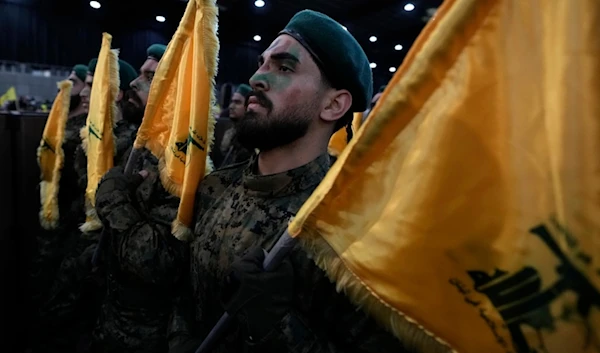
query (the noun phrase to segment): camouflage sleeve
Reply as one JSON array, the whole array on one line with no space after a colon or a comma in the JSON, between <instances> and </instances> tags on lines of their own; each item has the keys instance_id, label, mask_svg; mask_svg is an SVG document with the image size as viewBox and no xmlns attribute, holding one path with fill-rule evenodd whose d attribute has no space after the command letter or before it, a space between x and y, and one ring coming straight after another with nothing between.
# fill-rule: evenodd
<instances>
[{"instance_id":1,"label":"camouflage sleeve","mask_svg":"<svg viewBox=\"0 0 600 353\"><path fill-rule=\"evenodd\" d=\"M296 276L296 288L302 288L296 299L295 309L289 312L279 323L272 332L259 342L252 341L249 337L246 341L248 352L258 352L267 347L278 347L278 350L298 353L369 352L408 352L398 339L381 327L363 311L355 307L344 294L337 292L335 286L326 276L302 250L298 249L291 254Z\"/></svg>"},{"instance_id":2,"label":"camouflage sleeve","mask_svg":"<svg viewBox=\"0 0 600 353\"><path fill-rule=\"evenodd\" d=\"M181 262L185 260L184 245L171 235L171 223L176 215L179 199L175 197L161 193L150 199L138 200L128 184L127 178L122 174L122 168L114 168L105 175L98 188L96 200L96 210L104 226L110 228L110 249L117 256L119 265L122 272L138 281L149 284L159 284L172 283L177 274L181 269ZM138 190L161 188L158 176L153 172L138 188Z\"/></svg>"}]
</instances>

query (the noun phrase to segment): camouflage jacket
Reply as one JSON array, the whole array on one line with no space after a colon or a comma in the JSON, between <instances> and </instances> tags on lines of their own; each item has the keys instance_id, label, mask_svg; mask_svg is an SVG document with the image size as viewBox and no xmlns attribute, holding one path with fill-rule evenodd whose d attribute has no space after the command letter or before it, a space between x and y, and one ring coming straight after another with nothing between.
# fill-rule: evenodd
<instances>
[{"instance_id":1,"label":"camouflage jacket","mask_svg":"<svg viewBox=\"0 0 600 353\"><path fill-rule=\"evenodd\" d=\"M227 130L224 134L223 139L220 147L222 154L225 157L219 167L219 168L223 168L235 164L248 161L254 153L243 146L237 141L236 134L235 125Z\"/></svg>"},{"instance_id":2,"label":"camouflage jacket","mask_svg":"<svg viewBox=\"0 0 600 353\"><path fill-rule=\"evenodd\" d=\"M195 224L195 238L190 245L189 292L181 294L177 299L169 333L170 353L193 352L197 343L206 335L224 312L221 301L224 279L229 273L231 264L257 245L269 250L285 230L289 221L325 176L330 164L329 155L324 155L305 166L276 175L260 176L256 174L257 163L255 158L248 164L242 164L223 169L209 175L201 182L197 199L197 220ZM337 293L335 286L298 245L290 255L294 269L296 288L293 308L263 341L253 341L237 323L214 352L363 352L404 352L401 343L394 337L379 327L364 313L356 309L343 294Z\"/></svg>"},{"instance_id":3,"label":"camouflage jacket","mask_svg":"<svg viewBox=\"0 0 600 353\"><path fill-rule=\"evenodd\" d=\"M97 198L96 209L104 225L105 231L109 231L109 241L103 250L107 275L107 295L102 306L97 328L94 333L94 351L103 352L165 352L167 348L166 330L171 309L170 305L174 287L185 271L186 246L171 235L171 223L176 216L179 199L167 193L161 185L157 171L157 160L147 152L142 157L143 168L151 173L133 194L128 190L115 190L105 197Z\"/></svg>"}]
</instances>

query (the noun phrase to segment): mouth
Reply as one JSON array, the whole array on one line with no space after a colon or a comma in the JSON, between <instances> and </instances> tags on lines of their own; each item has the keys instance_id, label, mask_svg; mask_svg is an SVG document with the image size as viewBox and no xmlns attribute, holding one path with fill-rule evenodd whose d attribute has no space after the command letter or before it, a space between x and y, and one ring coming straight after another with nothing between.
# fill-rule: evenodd
<instances>
[{"instance_id":1,"label":"mouth","mask_svg":"<svg viewBox=\"0 0 600 353\"><path fill-rule=\"evenodd\" d=\"M131 98L129 98L128 101L129 102L131 103L138 108L140 107L140 105L135 99Z\"/></svg>"}]
</instances>

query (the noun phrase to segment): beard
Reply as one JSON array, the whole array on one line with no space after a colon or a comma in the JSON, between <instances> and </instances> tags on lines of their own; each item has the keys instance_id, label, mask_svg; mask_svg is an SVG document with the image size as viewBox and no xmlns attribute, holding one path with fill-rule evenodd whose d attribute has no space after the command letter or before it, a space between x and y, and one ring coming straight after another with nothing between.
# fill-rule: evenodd
<instances>
[{"instance_id":1,"label":"beard","mask_svg":"<svg viewBox=\"0 0 600 353\"><path fill-rule=\"evenodd\" d=\"M294 107L290 107L281 112L273 113L273 105L264 94L261 90L249 95L256 97L260 105L267 109L266 116L253 111L247 111L244 117L236 122L236 132L238 142L246 148L251 150L258 149L261 151L268 151L291 143L306 135L313 116L316 112L314 104L298 105Z\"/></svg>"},{"instance_id":2,"label":"beard","mask_svg":"<svg viewBox=\"0 0 600 353\"><path fill-rule=\"evenodd\" d=\"M143 118L144 112L144 108L142 103L139 97L133 92L133 91L129 90L124 93L123 98L120 102L120 108L122 113L123 119L127 121L137 125L141 124ZM137 104L130 102L129 99L134 100Z\"/></svg>"},{"instance_id":3,"label":"beard","mask_svg":"<svg viewBox=\"0 0 600 353\"><path fill-rule=\"evenodd\" d=\"M71 112L78 108L81 102L81 97L78 95L73 95L69 97L71 98L70 99L69 112Z\"/></svg>"}]
</instances>

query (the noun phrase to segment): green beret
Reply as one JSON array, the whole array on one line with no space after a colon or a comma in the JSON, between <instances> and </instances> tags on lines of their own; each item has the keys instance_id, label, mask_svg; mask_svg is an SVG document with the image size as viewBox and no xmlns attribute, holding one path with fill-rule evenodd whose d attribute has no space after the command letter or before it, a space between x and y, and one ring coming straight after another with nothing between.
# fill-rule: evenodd
<instances>
[{"instance_id":1,"label":"green beret","mask_svg":"<svg viewBox=\"0 0 600 353\"><path fill-rule=\"evenodd\" d=\"M119 69L120 85L120 89L125 91L130 88L130 83L138 77L138 73L130 64L123 60L119 59Z\"/></svg>"},{"instance_id":2,"label":"green beret","mask_svg":"<svg viewBox=\"0 0 600 353\"><path fill-rule=\"evenodd\" d=\"M246 98L252 90L252 89L249 85L245 84L240 84L237 88L236 93L239 93Z\"/></svg>"},{"instance_id":3,"label":"green beret","mask_svg":"<svg viewBox=\"0 0 600 353\"><path fill-rule=\"evenodd\" d=\"M337 22L326 15L310 10L303 10L294 15L288 24L278 35L287 34L294 38L310 53L314 60L334 87L338 89L346 89L351 93L353 100L351 111L356 112L361 112L368 108L373 92L373 79L369 61L363 49L353 36Z\"/></svg>"},{"instance_id":4,"label":"green beret","mask_svg":"<svg viewBox=\"0 0 600 353\"><path fill-rule=\"evenodd\" d=\"M147 50L147 54L148 58L151 58L157 60L155 61L160 61L165 52L167 47L165 45L159 44L152 44Z\"/></svg>"},{"instance_id":5,"label":"green beret","mask_svg":"<svg viewBox=\"0 0 600 353\"><path fill-rule=\"evenodd\" d=\"M80 64L76 65L75 65L72 70L75 74L81 81L85 81L88 69L88 67L84 65Z\"/></svg>"},{"instance_id":6,"label":"green beret","mask_svg":"<svg viewBox=\"0 0 600 353\"><path fill-rule=\"evenodd\" d=\"M91 59L88 65L88 69L87 73L92 76L93 76L96 68L98 59L96 58L92 59Z\"/></svg>"}]
</instances>

